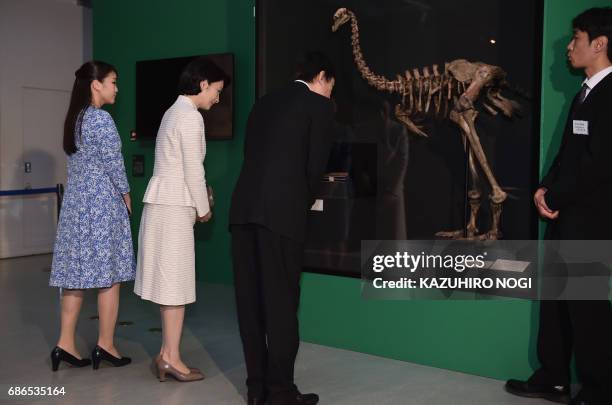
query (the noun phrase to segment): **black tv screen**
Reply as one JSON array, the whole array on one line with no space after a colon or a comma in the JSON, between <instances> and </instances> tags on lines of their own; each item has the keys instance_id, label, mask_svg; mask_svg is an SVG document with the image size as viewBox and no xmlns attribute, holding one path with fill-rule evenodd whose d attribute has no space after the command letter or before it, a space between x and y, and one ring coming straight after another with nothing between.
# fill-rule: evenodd
<instances>
[{"instance_id":1,"label":"black tv screen","mask_svg":"<svg viewBox=\"0 0 612 405\"><path fill-rule=\"evenodd\" d=\"M147 138L156 137L163 115L168 108L173 104L178 96L177 88L179 76L185 66L194 59L201 56L192 56L164 59L141 61L136 62L136 130L138 138ZM231 139L233 135L233 85L224 89L221 95L219 104L215 105L210 111L200 111L204 118L207 140L216 140ZM233 54L229 53L221 54L203 55L209 58L228 74L233 82Z\"/></svg>"}]
</instances>

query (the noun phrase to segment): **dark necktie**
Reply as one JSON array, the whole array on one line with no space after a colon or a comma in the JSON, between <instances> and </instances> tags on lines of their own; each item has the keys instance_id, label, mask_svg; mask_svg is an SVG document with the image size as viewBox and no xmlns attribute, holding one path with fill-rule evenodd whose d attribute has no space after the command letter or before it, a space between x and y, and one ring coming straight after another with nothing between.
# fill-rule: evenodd
<instances>
[{"instance_id":1,"label":"dark necktie","mask_svg":"<svg viewBox=\"0 0 612 405\"><path fill-rule=\"evenodd\" d=\"M579 94L579 102L581 105L584 101L587 95L587 91L589 90L589 86L585 83L584 83L581 90Z\"/></svg>"}]
</instances>

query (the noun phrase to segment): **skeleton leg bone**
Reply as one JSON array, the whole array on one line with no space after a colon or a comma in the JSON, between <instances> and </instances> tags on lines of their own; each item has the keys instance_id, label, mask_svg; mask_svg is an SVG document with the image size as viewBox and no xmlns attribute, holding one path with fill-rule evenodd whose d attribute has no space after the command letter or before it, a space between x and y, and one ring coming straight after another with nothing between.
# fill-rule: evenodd
<instances>
[{"instance_id":1,"label":"skeleton leg bone","mask_svg":"<svg viewBox=\"0 0 612 405\"><path fill-rule=\"evenodd\" d=\"M467 227L467 237L472 238L478 234L477 222L478 213L480 208L482 192L480 186L480 181L472 150L468 144L468 159L472 185L471 189L468 192L468 196L470 207L470 218Z\"/></svg>"},{"instance_id":2,"label":"skeleton leg bone","mask_svg":"<svg viewBox=\"0 0 612 405\"><path fill-rule=\"evenodd\" d=\"M492 213L492 223L491 230L485 234L481 235L481 239L497 239L501 237L500 222L503 201L504 202L508 195L502 190L493 174L483 150L474 123L478 113L473 109L468 109L461 112L454 110L451 113L451 119L459 125L461 129L465 132L470 148L473 152L491 187L492 192L489 198L491 203Z\"/></svg>"},{"instance_id":3,"label":"skeleton leg bone","mask_svg":"<svg viewBox=\"0 0 612 405\"><path fill-rule=\"evenodd\" d=\"M469 240L476 239L478 234L477 219L481 204L481 198L482 194L480 178L478 172L473 153L468 142L467 149L469 170L470 174L471 186L468 192L468 196L470 207L470 216L469 221L466 227L466 233L464 236L464 230L462 229L451 231L441 231L436 233L436 236L444 238L459 239L465 238ZM466 146L467 138L466 134L463 130L461 131L463 139L464 147Z\"/></svg>"}]
</instances>

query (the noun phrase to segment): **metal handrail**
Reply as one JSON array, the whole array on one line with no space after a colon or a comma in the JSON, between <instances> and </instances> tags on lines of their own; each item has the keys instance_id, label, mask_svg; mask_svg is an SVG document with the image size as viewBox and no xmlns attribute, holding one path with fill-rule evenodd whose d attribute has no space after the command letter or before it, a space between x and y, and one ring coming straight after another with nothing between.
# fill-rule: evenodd
<instances>
[{"instance_id":1,"label":"metal handrail","mask_svg":"<svg viewBox=\"0 0 612 405\"><path fill-rule=\"evenodd\" d=\"M10 196L25 195L42 194L53 193L57 193L57 186L53 188L44 188L30 189L8 190L0 190L0 196Z\"/></svg>"},{"instance_id":2,"label":"metal handrail","mask_svg":"<svg viewBox=\"0 0 612 405\"><path fill-rule=\"evenodd\" d=\"M57 214L59 220L59 215L63 199L64 193L64 184L58 183L55 187L51 188L24 189L14 190L0 190L0 197L5 196L23 196L27 195L48 194L52 193L56 194L57 198Z\"/></svg>"}]
</instances>

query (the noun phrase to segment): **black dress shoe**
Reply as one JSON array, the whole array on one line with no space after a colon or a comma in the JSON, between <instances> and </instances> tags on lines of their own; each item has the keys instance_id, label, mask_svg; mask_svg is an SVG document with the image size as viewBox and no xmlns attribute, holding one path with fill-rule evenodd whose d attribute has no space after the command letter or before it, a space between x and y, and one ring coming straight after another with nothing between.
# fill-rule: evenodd
<instances>
[{"instance_id":1,"label":"black dress shoe","mask_svg":"<svg viewBox=\"0 0 612 405\"><path fill-rule=\"evenodd\" d=\"M542 398L550 401L567 404L570 399L570 394L568 386L559 385L553 386L554 385L535 384L524 381L511 379L506 382L505 387L506 391L514 395L532 398Z\"/></svg>"},{"instance_id":2,"label":"black dress shoe","mask_svg":"<svg viewBox=\"0 0 612 405\"><path fill-rule=\"evenodd\" d=\"M573 398L572 399L569 403L569 405L595 405L595 402L590 401L584 398L579 394Z\"/></svg>"},{"instance_id":3,"label":"black dress shoe","mask_svg":"<svg viewBox=\"0 0 612 405\"><path fill-rule=\"evenodd\" d=\"M582 390L578 392L578 393L569 403L569 405L597 405L610 404L609 397L608 400L602 399L598 401L593 399L586 395L585 394Z\"/></svg>"},{"instance_id":4,"label":"black dress shoe","mask_svg":"<svg viewBox=\"0 0 612 405\"><path fill-rule=\"evenodd\" d=\"M52 370L57 371L61 361L65 361L75 367L83 367L87 366L91 364L91 359L79 359L74 356L66 351L57 346L52 350L51 355Z\"/></svg>"},{"instance_id":5,"label":"black dress shoe","mask_svg":"<svg viewBox=\"0 0 612 405\"><path fill-rule=\"evenodd\" d=\"M314 405L318 403L319 401L319 397L317 394L311 393L304 394L298 393L296 397L296 401L295 404L304 405Z\"/></svg>"},{"instance_id":6,"label":"black dress shoe","mask_svg":"<svg viewBox=\"0 0 612 405\"><path fill-rule=\"evenodd\" d=\"M92 352L92 357L93 369L97 370L102 360L106 361L116 367L124 366L132 362L130 357L124 357L118 358L109 353L105 350L97 345Z\"/></svg>"}]
</instances>

